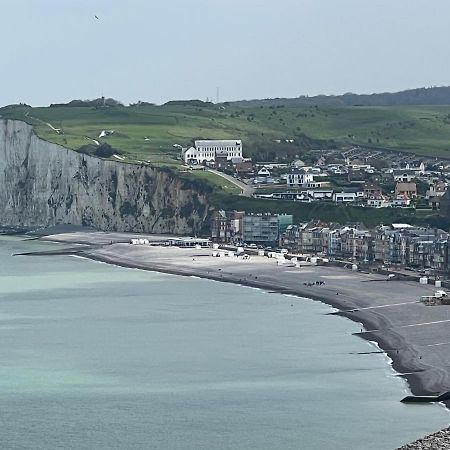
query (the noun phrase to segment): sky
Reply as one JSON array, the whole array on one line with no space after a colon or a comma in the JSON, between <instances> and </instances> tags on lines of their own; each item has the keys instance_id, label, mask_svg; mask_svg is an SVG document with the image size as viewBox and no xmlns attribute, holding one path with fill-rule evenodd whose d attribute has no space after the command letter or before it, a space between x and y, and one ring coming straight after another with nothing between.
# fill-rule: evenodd
<instances>
[{"instance_id":1,"label":"sky","mask_svg":"<svg viewBox=\"0 0 450 450\"><path fill-rule=\"evenodd\" d=\"M0 67L0 105L22 102L37 106L77 99L112 97L127 103L142 100L160 104L173 99L216 99L219 87L219 101L325 94L391 92L417 87L450 85L450 60L448 56L450 4L447 0L72 0L0 0L0 35L2 63Z\"/></svg>"}]
</instances>

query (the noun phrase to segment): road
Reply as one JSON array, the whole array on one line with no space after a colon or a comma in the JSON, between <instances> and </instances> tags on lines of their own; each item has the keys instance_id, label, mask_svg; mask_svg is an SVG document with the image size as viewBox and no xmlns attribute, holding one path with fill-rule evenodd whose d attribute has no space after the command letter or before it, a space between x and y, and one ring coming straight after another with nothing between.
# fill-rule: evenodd
<instances>
[{"instance_id":1,"label":"road","mask_svg":"<svg viewBox=\"0 0 450 450\"><path fill-rule=\"evenodd\" d=\"M219 171L211 169L205 169L210 172L215 174L225 179L241 189L241 193L240 195L247 197L252 197L253 194L255 190L256 189L252 186L244 183L231 176Z\"/></svg>"}]
</instances>

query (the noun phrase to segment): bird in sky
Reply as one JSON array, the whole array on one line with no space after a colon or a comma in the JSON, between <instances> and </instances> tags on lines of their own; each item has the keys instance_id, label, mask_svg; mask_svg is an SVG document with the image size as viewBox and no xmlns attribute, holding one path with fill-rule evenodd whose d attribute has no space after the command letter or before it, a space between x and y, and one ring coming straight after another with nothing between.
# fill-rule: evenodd
<instances>
[{"instance_id":1,"label":"bird in sky","mask_svg":"<svg viewBox=\"0 0 450 450\"><path fill-rule=\"evenodd\" d=\"M99 20L99 18L96 14L94 17L98 20Z\"/></svg>"}]
</instances>

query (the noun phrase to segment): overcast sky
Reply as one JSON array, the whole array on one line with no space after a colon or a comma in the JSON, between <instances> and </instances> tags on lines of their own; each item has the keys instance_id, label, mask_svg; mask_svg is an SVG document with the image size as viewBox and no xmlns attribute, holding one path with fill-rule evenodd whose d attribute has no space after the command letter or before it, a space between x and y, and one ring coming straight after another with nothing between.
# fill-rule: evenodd
<instances>
[{"instance_id":1,"label":"overcast sky","mask_svg":"<svg viewBox=\"0 0 450 450\"><path fill-rule=\"evenodd\" d=\"M20 102L42 105L78 98L114 97L127 103L139 100L161 103L171 99L216 98L216 87L220 87L220 100L278 97L294 97L302 95L380 92L435 85L450 85L449 45L450 41L450 0L102 0L0 0L0 35L2 63L0 67L0 105Z\"/></svg>"}]
</instances>

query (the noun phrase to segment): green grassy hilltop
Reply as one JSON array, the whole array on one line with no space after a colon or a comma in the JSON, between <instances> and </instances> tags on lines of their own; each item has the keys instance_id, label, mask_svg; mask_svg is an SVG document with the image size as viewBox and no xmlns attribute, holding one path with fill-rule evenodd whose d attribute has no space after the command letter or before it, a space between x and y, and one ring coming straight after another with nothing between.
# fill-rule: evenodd
<instances>
[{"instance_id":1,"label":"green grassy hilltop","mask_svg":"<svg viewBox=\"0 0 450 450\"><path fill-rule=\"evenodd\" d=\"M94 140L107 143L120 151L126 161L144 161L159 165L178 165L179 150L174 145L188 146L195 138L215 139L238 138L243 140L245 156L259 155L260 160L280 153L294 156L307 149L359 145L407 151L426 156L450 157L450 106L335 107L323 106L274 106L242 107L206 104L199 106L176 105L117 106L106 108L76 107L60 106L56 107L34 108L23 106L8 106L0 109L0 116L23 120L33 125L40 137L76 150L94 148ZM99 139L101 130L114 130L114 134ZM285 139L294 139L294 143L286 143ZM61 129L60 135L53 128Z\"/></svg>"},{"instance_id":2,"label":"green grassy hilltop","mask_svg":"<svg viewBox=\"0 0 450 450\"><path fill-rule=\"evenodd\" d=\"M180 158L180 146L189 146L194 139L243 139L245 156L252 156L259 160L272 159L277 156L287 159L302 155L312 149L348 147L356 144L373 147L406 151L426 156L450 157L450 106L321 106L303 105L289 106L277 105L239 106L204 104L197 104L137 105L127 107L118 105L104 108L64 106L36 108L25 106L8 106L0 109L0 117L26 121L32 125L40 137L68 148L127 163L139 163L170 167L176 170L184 170ZM227 180L212 173L193 171L182 175L214 188L210 202L221 208L293 213L297 221L314 217L335 221L360 220L368 225L398 220L422 223L431 223L435 214L393 209L382 211L369 208L345 207L333 205L310 205L259 200L237 196L239 189ZM114 151L104 156L96 153L105 144ZM99 138L101 130L114 130L113 134Z\"/></svg>"}]
</instances>

